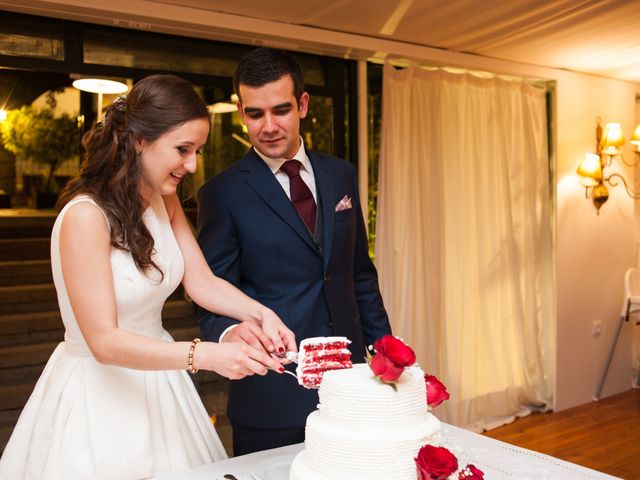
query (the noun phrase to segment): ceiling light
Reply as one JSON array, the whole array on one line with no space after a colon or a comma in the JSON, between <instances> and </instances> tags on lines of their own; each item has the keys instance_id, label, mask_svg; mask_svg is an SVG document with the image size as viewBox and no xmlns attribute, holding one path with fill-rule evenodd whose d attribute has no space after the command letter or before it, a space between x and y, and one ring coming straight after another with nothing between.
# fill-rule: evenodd
<instances>
[{"instance_id":1,"label":"ceiling light","mask_svg":"<svg viewBox=\"0 0 640 480\"><path fill-rule=\"evenodd\" d=\"M210 113L218 114L225 113L229 113L237 111L237 107L235 103L227 102L218 102L214 104L207 107Z\"/></svg>"},{"instance_id":2,"label":"ceiling light","mask_svg":"<svg viewBox=\"0 0 640 480\"><path fill-rule=\"evenodd\" d=\"M102 109L103 101L103 94L120 94L126 92L129 87L125 84L121 82L111 80L96 78L84 78L73 81L72 85L79 90L98 94L98 107L97 105L98 122L102 121L103 117Z\"/></svg>"},{"instance_id":3,"label":"ceiling light","mask_svg":"<svg viewBox=\"0 0 640 480\"><path fill-rule=\"evenodd\" d=\"M126 92L129 87L125 84L121 82L96 78L84 78L76 80L72 83L73 87L86 92L108 94L118 94Z\"/></svg>"}]
</instances>

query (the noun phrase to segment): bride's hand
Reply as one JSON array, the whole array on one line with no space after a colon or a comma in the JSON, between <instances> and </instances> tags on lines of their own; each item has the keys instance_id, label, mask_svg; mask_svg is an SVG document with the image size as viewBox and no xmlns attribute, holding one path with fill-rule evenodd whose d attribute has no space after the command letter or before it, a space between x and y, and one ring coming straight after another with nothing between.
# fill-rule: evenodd
<instances>
[{"instance_id":1,"label":"bride's hand","mask_svg":"<svg viewBox=\"0 0 640 480\"><path fill-rule=\"evenodd\" d=\"M272 342L274 349L273 351L279 354L283 354L288 351L296 352L297 350L295 335L282 321L273 311L265 307L262 312L261 328L264 333L269 339Z\"/></svg>"},{"instance_id":2,"label":"bride's hand","mask_svg":"<svg viewBox=\"0 0 640 480\"><path fill-rule=\"evenodd\" d=\"M279 362L262 349L258 349L241 342L227 342L223 343L201 342L196 347L194 353L193 364L196 369L200 369L214 371L221 375L233 380L241 379L246 376L256 374L264 376L270 369L282 374L284 369Z\"/></svg>"}]
</instances>

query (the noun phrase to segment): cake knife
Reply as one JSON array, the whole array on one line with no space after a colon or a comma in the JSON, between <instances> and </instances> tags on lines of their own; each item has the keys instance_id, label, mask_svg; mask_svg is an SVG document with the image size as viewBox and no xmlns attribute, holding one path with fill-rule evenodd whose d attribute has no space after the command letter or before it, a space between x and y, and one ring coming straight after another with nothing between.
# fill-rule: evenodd
<instances>
[{"instance_id":1,"label":"cake knife","mask_svg":"<svg viewBox=\"0 0 640 480\"><path fill-rule=\"evenodd\" d=\"M280 358L285 358L291 362L297 364L298 362L298 352L288 351L287 352L283 354L274 352L272 354Z\"/></svg>"}]
</instances>

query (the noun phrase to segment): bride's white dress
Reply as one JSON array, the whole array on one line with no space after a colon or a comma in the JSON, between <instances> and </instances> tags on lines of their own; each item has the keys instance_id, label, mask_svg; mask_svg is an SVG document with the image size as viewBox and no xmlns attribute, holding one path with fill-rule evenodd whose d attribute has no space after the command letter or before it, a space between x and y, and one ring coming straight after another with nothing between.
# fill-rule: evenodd
<instances>
[{"instance_id":1,"label":"bride's white dress","mask_svg":"<svg viewBox=\"0 0 640 480\"><path fill-rule=\"evenodd\" d=\"M61 269L59 249L59 236L62 220L68 208L79 202L93 202L87 195L74 198L60 213L53 228L51 243L52 270L65 332L65 340L54 351L18 421L0 462L0 478L9 480L30 479L134 479L147 478L162 471L176 471L226 458L226 454L187 371L142 371L100 364L92 356L77 325L67 294ZM148 277L138 270L130 254L113 248L111 255L119 328L172 343L172 337L162 328L161 311L166 299L180 283L184 270L183 259L172 230L162 198L157 194L144 214L144 220L155 241L154 261L165 273L161 284L155 269Z\"/></svg>"}]
</instances>

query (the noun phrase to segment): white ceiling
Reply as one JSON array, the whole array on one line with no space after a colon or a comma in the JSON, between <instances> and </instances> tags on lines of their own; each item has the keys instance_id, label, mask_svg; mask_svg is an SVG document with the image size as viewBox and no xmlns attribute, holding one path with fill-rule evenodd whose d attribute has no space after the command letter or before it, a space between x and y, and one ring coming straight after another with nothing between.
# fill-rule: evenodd
<instances>
[{"instance_id":1,"label":"white ceiling","mask_svg":"<svg viewBox=\"0 0 640 480\"><path fill-rule=\"evenodd\" d=\"M515 62L533 67L548 67L640 82L640 0L263 0L0 0L0 8L28 13L199 37L254 44L266 44L350 58L384 57L429 60L435 65L466 66L470 68L487 63L487 58L503 73L509 73L509 67L503 62Z\"/></svg>"},{"instance_id":2,"label":"white ceiling","mask_svg":"<svg viewBox=\"0 0 640 480\"><path fill-rule=\"evenodd\" d=\"M538 66L557 68L640 82L640 1L636 0L330 0L267 0L159 0L154 3L176 5L299 26L308 26L340 33L349 33L431 47Z\"/></svg>"}]
</instances>

